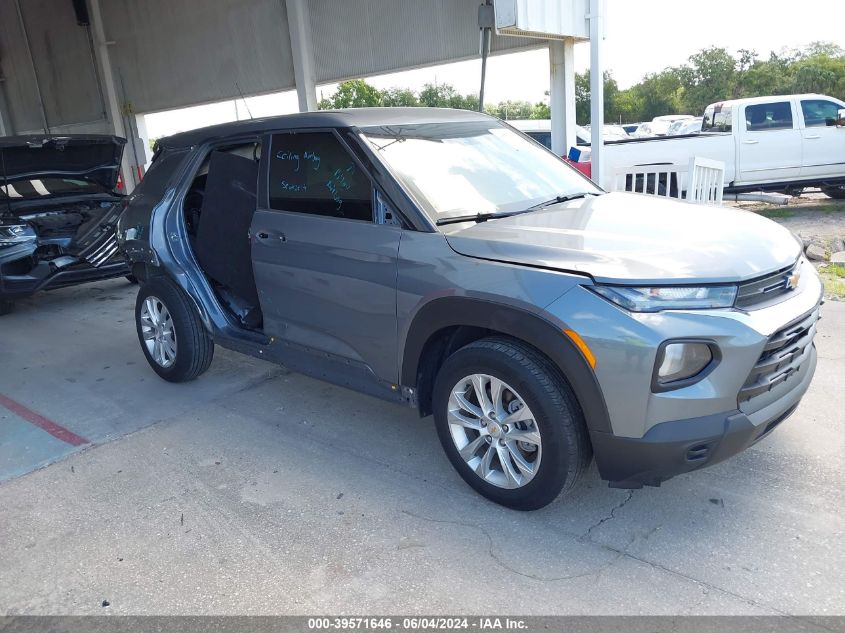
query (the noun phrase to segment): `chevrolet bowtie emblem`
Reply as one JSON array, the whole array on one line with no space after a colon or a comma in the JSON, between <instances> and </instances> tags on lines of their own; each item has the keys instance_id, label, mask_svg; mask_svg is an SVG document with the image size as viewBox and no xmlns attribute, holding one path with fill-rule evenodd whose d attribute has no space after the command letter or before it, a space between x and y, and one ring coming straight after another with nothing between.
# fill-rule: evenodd
<instances>
[{"instance_id":1,"label":"chevrolet bowtie emblem","mask_svg":"<svg viewBox=\"0 0 845 633\"><path fill-rule=\"evenodd\" d=\"M800 272L797 272L786 278L786 287L791 290L795 290L798 286L800 279Z\"/></svg>"}]
</instances>

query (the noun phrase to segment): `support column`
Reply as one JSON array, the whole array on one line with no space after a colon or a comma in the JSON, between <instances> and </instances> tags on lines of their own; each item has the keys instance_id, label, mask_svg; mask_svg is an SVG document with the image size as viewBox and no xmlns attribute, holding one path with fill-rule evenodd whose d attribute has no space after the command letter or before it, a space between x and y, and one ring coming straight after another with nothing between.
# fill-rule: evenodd
<instances>
[{"instance_id":1,"label":"support column","mask_svg":"<svg viewBox=\"0 0 845 633\"><path fill-rule=\"evenodd\" d=\"M549 42L550 68L550 93L551 135L552 151L561 156L566 156L570 147L576 144L575 124L576 126L575 94L574 39L568 38L564 40L553 40Z\"/></svg>"},{"instance_id":2,"label":"support column","mask_svg":"<svg viewBox=\"0 0 845 633\"><path fill-rule=\"evenodd\" d=\"M22 10L20 0L15 0L15 3L21 35L23 39L34 83L42 124L42 128L45 134L50 134L50 127L48 122L38 74L31 48L28 33L24 19Z\"/></svg>"},{"instance_id":3,"label":"support column","mask_svg":"<svg viewBox=\"0 0 845 633\"><path fill-rule=\"evenodd\" d=\"M5 79L0 73L0 136L10 136L14 134L14 130L9 112L8 106L5 97Z\"/></svg>"},{"instance_id":4,"label":"support column","mask_svg":"<svg viewBox=\"0 0 845 633\"><path fill-rule=\"evenodd\" d=\"M152 159L153 152L150 146L149 137L146 124L145 115L139 114L135 116L135 121L137 136L140 142L144 155L142 166L146 166Z\"/></svg>"},{"instance_id":5,"label":"support column","mask_svg":"<svg viewBox=\"0 0 845 633\"><path fill-rule=\"evenodd\" d=\"M100 6L100 0L89 0L91 22L95 46L95 57L99 66L97 74L105 97L107 112L114 135L127 138L126 130L116 88L108 47L110 42L106 39ZM131 151L128 143L124 151L121 166L122 179L126 189L126 193L130 193L138 182L136 175L131 167L132 163L130 157Z\"/></svg>"},{"instance_id":6,"label":"support column","mask_svg":"<svg viewBox=\"0 0 845 633\"><path fill-rule=\"evenodd\" d=\"M604 186L606 182L605 174L603 132L604 122L604 84L603 80L604 70L603 54L604 22L605 0L590 0L590 36L591 58L590 66L591 88L591 160L592 180L600 186Z\"/></svg>"},{"instance_id":7,"label":"support column","mask_svg":"<svg viewBox=\"0 0 845 633\"><path fill-rule=\"evenodd\" d=\"M292 57L299 108L300 112L317 110L316 85L310 23L307 0L286 0L287 16L290 35Z\"/></svg>"}]
</instances>

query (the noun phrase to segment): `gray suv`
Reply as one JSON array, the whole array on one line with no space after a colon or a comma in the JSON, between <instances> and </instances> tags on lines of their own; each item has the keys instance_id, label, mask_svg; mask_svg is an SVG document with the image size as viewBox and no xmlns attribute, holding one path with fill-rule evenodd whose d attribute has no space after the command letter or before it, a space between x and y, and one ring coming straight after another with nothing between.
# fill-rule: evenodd
<instances>
[{"instance_id":1,"label":"gray suv","mask_svg":"<svg viewBox=\"0 0 845 633\"><path fill-rule=\"evenodd\" d=\"M638 488L723 460L762 439L795 410L817 365L814 338L822 294L819 278L789 231L752 213L722 208L704 208L643 195L604 192L543 147L496 119L466 111L397 108L308 113L234 123L179 134L161 141L148 175L130 198L118 226L118 241L141 285L136 304L137 332L144 355L161 378L176 382L194 379L210 366L215 343L362 392L409 405L433 418L448 459L467 483L494 502L522 510L541 508L571 487L595 456L599 474L614 487Z\"/></svg>"}]
</instances>

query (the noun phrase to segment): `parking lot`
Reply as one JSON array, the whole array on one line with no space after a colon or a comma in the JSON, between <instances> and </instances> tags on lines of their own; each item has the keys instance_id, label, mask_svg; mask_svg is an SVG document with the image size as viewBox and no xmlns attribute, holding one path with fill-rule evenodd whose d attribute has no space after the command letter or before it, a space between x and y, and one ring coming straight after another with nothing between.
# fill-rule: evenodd
<instances>
[{"instance_id":1,"label":"parking lot","mask_svg":"<svg viewBox=\"0 0 845 633\"><path fill-rule=\"evenodd\" d=\"M658 489L609 490L592 468L571 495L535 513L516 513L483 500L462 482L442 453L430 418L420 420L414 411L330 386L218 348L210 371L192 384L174 385L160 380L148 367L138 346L132 315L136 287L118 279L44 294L22 302L0 327L0 614L58 613L171 614L439 613L564 614L842 614L845 603L845 538L841 504L845 467L845 388L845 303L828 302L817 340L820 358L815 381L797 413L771 436L731 461L668 482Z\"/></svg>"}]
</instances>

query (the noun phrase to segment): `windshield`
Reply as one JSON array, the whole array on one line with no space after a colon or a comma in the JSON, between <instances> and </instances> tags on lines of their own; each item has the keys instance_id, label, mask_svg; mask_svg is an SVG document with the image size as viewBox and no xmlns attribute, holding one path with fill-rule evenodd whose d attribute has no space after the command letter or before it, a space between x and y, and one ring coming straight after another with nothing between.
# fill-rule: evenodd
<instances>
[{"instance_id":1,"label":"windshield","mask_svg":"<svg viewBox=\"0 0 845 633\"><path fill-rule=\"evenodd\" d=\"M472 214L505 213L519 211L554 198L584 192L598 194L602 191L543 147L495 121L472 121L376 127L363 129L365 137L434 221L448 217Z\"/></svg>"},{"instance_id":2,"label":"windshield","mask_svg":"<svg viewBox=\"0 0 845 633\"><path fill-rule=\"evenodd\" d=\"M47 177L37 179L26 179L14 180L6 184L0 184L0 200L7 199L31 199L57 195L78 194L92 194L106 191L103 187L98 184L79 179Z\"/></svg>"}]
</instances>

